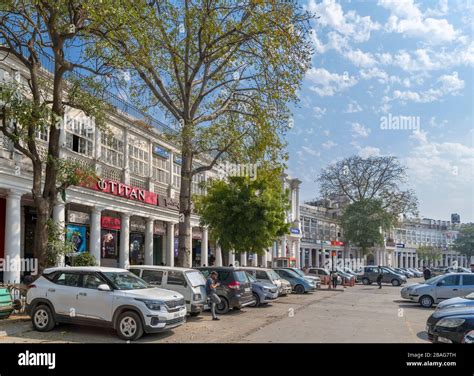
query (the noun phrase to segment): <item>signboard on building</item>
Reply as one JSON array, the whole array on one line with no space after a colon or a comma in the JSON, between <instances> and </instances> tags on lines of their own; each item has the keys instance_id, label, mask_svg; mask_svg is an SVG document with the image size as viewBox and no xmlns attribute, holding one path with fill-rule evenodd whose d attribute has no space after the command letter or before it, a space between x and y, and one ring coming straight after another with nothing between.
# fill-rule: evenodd
<instances>
[{"instance_id":1,"label":"signboard on building","mask_svg":"<svg viewBox=\"0 0 474 376\"><path fill-rule=\"evenodd\" d=\"M168 157L169 159L170 152L166 149L164 148L159 145L155 144L153 147L153 153L159 156L167 159Z\"/></svg>"},{"instance_id":2,"label":"signboard on building","mask_svg":"<svg viewBox=\"0 0 474 376\"><path fill-rule=\"evenodd\" d=\"M290 232L293 234L300 234L300 230L296 228L290 228Z\"/></svg>"},{"instance_id":3,"label":"signboard on building","mask_svg":"<svg viewBox=\"0 0 474 376\"><path fill-rule=\"evenodd\" d=\"M405 244L403 243L397 243L396 246L398 248L405 248Z\"/></svg>"},{"instance_id":4,"label":"signboard on building","mask_svg":"<svg viewBox=\"0 0 474 376\"><path fill-rule=\"evenodd\" d=\"M344 243L341 241L331 241L331 245L334 246L344 246Z\"/></svg>"},{"instance_id":5,"label":"signboard on building","mask_svg":"<svg viewBox=\"0 0 474 376\"><path fill-rule=\"evenodd\" d=\"M70 223L86 224L90 224L90 217L89 213L80 212L78 211L68 210L68 216L67 218Z\"/></svg>"},{"instance_id":6,"label":"signboard on building","mask_svg":"<svg viewBox=\"0 0 474 376\"><path fill-rule=\"evenodd\" d=\"M120 218L111 217L107 216L102 216L101 219L101 227L105 229L118 230L120 230L121 226L121 223Z\"/></svg>"}]
</instances>

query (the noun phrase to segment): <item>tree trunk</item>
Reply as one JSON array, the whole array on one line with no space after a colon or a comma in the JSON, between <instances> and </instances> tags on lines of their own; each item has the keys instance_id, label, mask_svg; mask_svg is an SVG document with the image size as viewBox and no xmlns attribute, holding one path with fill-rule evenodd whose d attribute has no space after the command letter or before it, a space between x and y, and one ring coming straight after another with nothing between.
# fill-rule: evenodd
<instances>
[{"instance_id":1,"label":"tree trunk","mask_svg":"<svg viewBox=\"0 0 474 376\"><path fill-rule=\"evenodd\" d=\"M191 240L191 200L192 167L192 154L190 151L190 146L185 146L184 142L182 153L181 179L180 194L180 214L178 244L178 266L186 267L190 267L192 262L191 257L192 257Z\"/></svg>"},{"instance_id":2,"label":"tree trunk","mask_svg":"<svg viewBox=\"0 0 474 376\"><path fill-rule=\"evenodd\" d=\"M37 212L37 216L35 228L34 254L38 261L38 269L39 276L45 268L49 266L47 257L48 237L48 220L50 219L52 207L47 200L40 197L35 200L35 203Z\"/></svg>"}]
</instances>

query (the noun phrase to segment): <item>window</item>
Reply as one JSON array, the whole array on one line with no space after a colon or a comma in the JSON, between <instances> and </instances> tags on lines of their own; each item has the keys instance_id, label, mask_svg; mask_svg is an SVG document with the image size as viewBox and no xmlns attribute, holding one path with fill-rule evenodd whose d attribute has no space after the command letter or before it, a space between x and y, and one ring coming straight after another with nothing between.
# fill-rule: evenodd
<instances>
[{"instance_id":1,"label":"window","mask_svg":"<svg viewBox=\"0 0 474 376\"><path fill-rule=\"evenodd\" d=\"M103 133L101 139L101 160L106 163L119 168L123 167L123 154L124 150L123 146L122 135L119 131L117 134Z\"/></svg>"},{"instance_id":2,"label":"window","mask_svg":"<svg viewBox=\"0 0 474 376\"><path fill-rule=\"evenodd\" d=\"M265 280L269 279L266 272L264 271L257 271L256 274L256 278L258 279Z\"/></svg>"},{"instance_id":3,"label":"window","mask_svg":"<svg viewBox=\"0 0 474 376\"><path fill-rule=\"evenodd\" d=\"M94 145L93 141L94 135L93 129L90 122L85 118L79 119L71 118L66 115L66 147L74 152L82 154L88 156L93 156L94 150Z\"/></svg>"},{"instance_id":4,"label":"window","mask_svg":"<svg viewBox=\"0 0 474 376\"><path fill-rule=\"evenodd\" d=\"M142 176L148 176L149 158L148 142L132 138L129 144L129 157L130 171L135 174Z\"/></svg>"},{"instance_id":5,"label":"window","mask_svg":"<svg viewBox=\"0 0 474 376\"><path fill-rule=\"evenodd\" d=\"M84 288L97 289L99 285L104 284L104 280L103 282L97 275L93 274L85 274L83 277L83 286Z\"/></svg>"},{"instance_id":6,"label":"window","mask_svg":"<svg viewBox=\"0 0 474 376\"><path fill-rule=\"evenodd\" d=\"M174 271L168 271L168 277L167 284L170 285L185 286L186 284L186 282L184 276L182 272Z\"/></svg>"},{"instance_id":7,"label":"window","mask_svg":"<svg viewBox=\"0 0 474 376\"><path fill-rule=\"evenodd\" d=\"M200 173L193 176L192 181L192 185L191 189L193 194L202 195L204 194L204 188L200 186L205 180L205 178L204 174Z\"/></svg>"},{"instance_id":8,"label":"window","mask_svg":"<svg viewBox=\"0 0 474 376\"><path fill-rule=\"evenodd\" d=\"M64 273L64 272L60 274L59 275L56 280L56 284L65 286L76 287L78 286L79 276L79 274L75 273Z\"/></svg>"},{"instance_id":9,"label":"window","mask_svg":"<svg viewBox=\"0 0 474 376\"><path fill-rule=\"evenodd\" d=\"M439 281L441 287L442 286L455 286L459 285L460 281L460 276L458 275L450 275L452 276L448 276L443 279Z\"/></svg>"},{"instance_id":10,"label":"window","mask_svg":"<svg viewBox=\"0 0 474 376\"><path fill-rule=\"evenodd\" d=\"M153 158L153 164L152 173L153 179L157 181L166 184L170 183L169 182L169 160L161 157L159 156L154 155Z\"/></svg>"},{"instance_id":11,"label":"window","mask_svg":"<svg viewBox=\"0 0 474 376\"><path fill-rule=\"evenodd\" d=\"M180 187L181 179L181 167L179 164L173 163L173 180L172 182L173 186L178 188Z\"/></svg>"},{"instance_id":12,"label":"window","mask_svg":"<svg viewBox=\"0 0 474 376\"><path fill-rule=\"evenodd\" d=\"M151 270L143 270L142 277L142 279L149 283L153 285L161 285L162 280L163 276L163 271Z\"/></svg>"},{"instance_id":13,"label":"window","mask_svg":"<svg viewBox=\"0 0 474 376\"><path fill-rule=\"evenodd\" d=\"M463 286L474 286L474 274L472 275L463 275Z\"/></svg>"},{"instance_id":14,"label":"window","mask_svg":"<svg viewBox=\"0 0 474 376\"><path fill-rule=\"evenodd\" d=\"M36 131L36 138L39 140L43 141L48 142L49 136L48 131L49 133L49 131L48 127L42 127Z\"/></svg>"},{"instance_id":15,"label":"window","mask_svg":"<svg viewBox=\"0 0 474 376\"><path fill-rule=\"evenodd\" d=\"M138 277L140 277L140 270L138 269L129 269L130 272L134 274Z\"/></svg>"}]
</instances>

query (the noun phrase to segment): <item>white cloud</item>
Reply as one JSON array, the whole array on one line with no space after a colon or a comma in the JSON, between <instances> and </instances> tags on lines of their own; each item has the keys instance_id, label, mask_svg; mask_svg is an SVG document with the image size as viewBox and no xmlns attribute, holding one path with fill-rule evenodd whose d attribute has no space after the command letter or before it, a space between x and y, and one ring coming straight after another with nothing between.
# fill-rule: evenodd
<instances>
[{"instance_id":1,"label":"white cloud","mask_svg":"<svg viewBox=\"0 0 474 376\"><path fill-rule=\"evenodd\" d=\"M369 128L365 127L362 124L355 122L351 124L352 137L361 137L365 138L368 137L371 131Z\"/></svg>"},{"instance_id":2,"label":"white cloud","mask_svg":"<svg viewBox=\"0 0 474 376\"><path fill-rule=\"evenodd\" d=\"M323 117L326 113L326 108L322 108L318 106L314 106L316 107L313 107L313 114L315 118L319 119Z\"/></svg>"},{"instance_id":3,"label":"white cloud","mask_svg":"<svg viewBox=\"0 0 474 376\"><path fill-rule=\"evenodd\" d=\"M451 42L460 36L458 31L445 19L439 19L426 16L412 0L379 0L378 4L390 11L390 15L384 29L390 32L399 33L411 37L421 38L430 43L440 43Z\"/></svg>"},{"instance_id":4,"label":"white cloud","mask_svg":"<svg viewBox=\"0 0 474 376\"><path fill-rule=\"evenodd\" d=\"M357 79L349 74L344 74L340 75L336 73L332 73L327 70L323 68L311 68L307 73L306 77L311 84L310 89L315 92L319 95L323 97L328 96L332 96L338 92L342 91L353 86L357 83Z\"/></svg>"},{"instance_id":5,"label":"white cloud","mask_svg":"<svg viewBox=\"0 0 474 376\"><path fill-rule=\"evenodd\" d=\"M346 52L343 53L344 57L345 57L355 65L359 67L369 67L373 66L378 63L374 56L370 53L364 52L359 49L355 50L350 50Z\"/></svg>"},{"instance_id":6,"label":"white cloud","mask_svg":"<svg viewBox=\"0 0 474 376\"><path fill-rule=\"evenodd\" d=\"M345 111L343 112L348 113L355 113L360 112L362 111L362 107L357 103L358 102L354 100L349 102L347 107Z\"/></svg>"},{"instance_id":7,"label":"white cloud","mask_svg":"<svg viewBox=\"0 0 474 376\"><path fill-rule=\"evenodd\" d=\"M320 155L320 151L315 150L310 148L311 147L303 146L300 148L306 153L312 155L310 156L319 157Z\"/></svg>"},{"instance_id":8,"label":"white cloud","mask_svg":"<svg viewBox=\"0 0 474 376\"><path fill-rule=\"evenodd\" d=\"M332 142L334 141L329 140L327 141L322 144L323 148L328 149L330 149L338 145L337 144L337 143Z\"/></svg>"},{"instance_id":9,"label":"white cloud","mask_svg":"<svg viewBox=\"0 0 474 376\"><path fill-rule=\"evenodd\" d=\"M367 147L359 148L358 155L362 158L367 159L365 158L380 156L380 149L376 147L369 146L365 146Z\"/></svg>"}]
</instances>

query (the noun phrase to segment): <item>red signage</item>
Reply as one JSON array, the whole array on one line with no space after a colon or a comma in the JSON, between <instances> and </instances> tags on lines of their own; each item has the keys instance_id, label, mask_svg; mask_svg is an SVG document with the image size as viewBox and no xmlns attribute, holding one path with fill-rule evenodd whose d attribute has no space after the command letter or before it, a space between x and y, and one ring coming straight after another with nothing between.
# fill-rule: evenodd
<instances>
[{"instance_id":1,"label":"red signage","mask_svg":"<svg viewBox=\"0 0 474 376\"><path fill-rule=\"evenodd\" d=\"M331 245L334 246L344 246L344 243L341 241L331 241Z\"/></svg>"},{"instance_id":2,"label":"red signage","mask_svg":"<svg viewBox=\"0 0 474 376\"><path fill-rule=\"evenodd\" d=\"M105 229L118 230L122 229L121 228L121 223L120 218L111 217L107 216L102 216L101 219L101 227Z\"/></svg>"}]
</instances>

